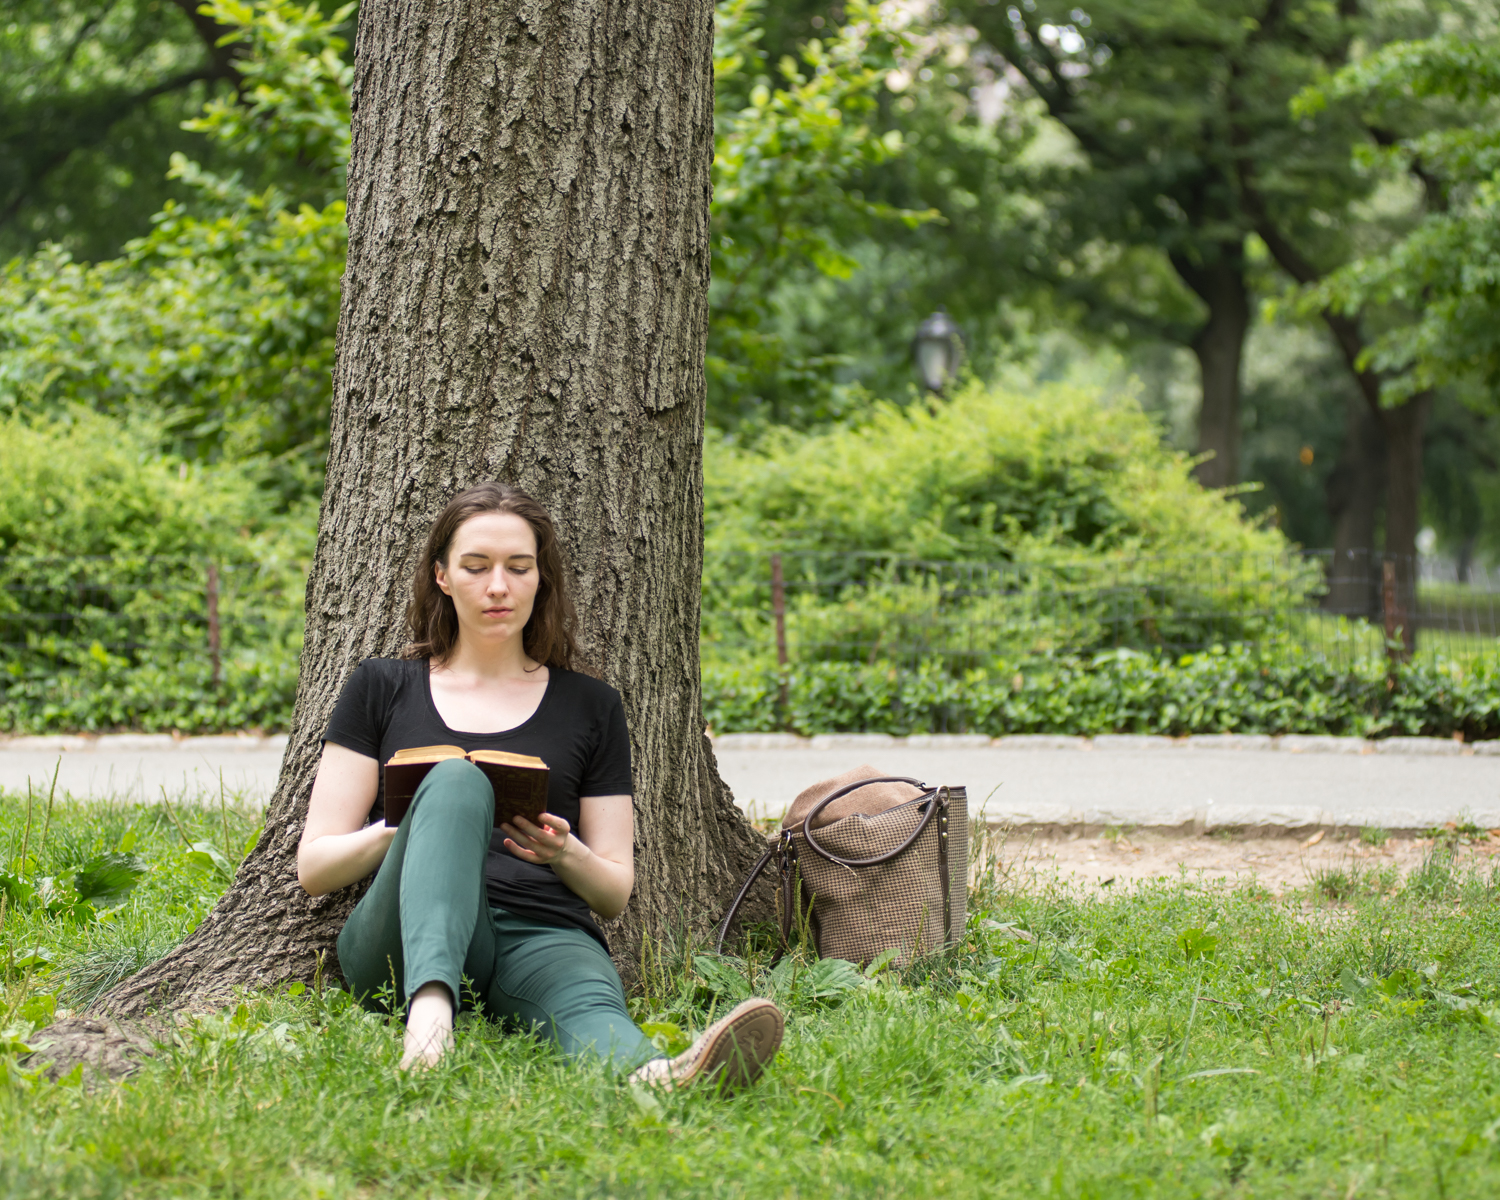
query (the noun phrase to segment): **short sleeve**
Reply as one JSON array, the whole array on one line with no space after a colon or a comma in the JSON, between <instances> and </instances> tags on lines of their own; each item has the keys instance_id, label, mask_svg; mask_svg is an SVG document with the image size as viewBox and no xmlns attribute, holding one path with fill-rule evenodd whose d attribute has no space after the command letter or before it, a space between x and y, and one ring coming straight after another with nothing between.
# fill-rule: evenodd
<instances>
[{"instance_id":1,"label":"short sleeve","mask_svg":"<svg viewBox=\"0 0 1500 1200\"><path fill-rule=\"evenodd\" d=\"M383 728L384 688L380 687L373 661L367 660L358 665L344 686L336 703L323 739L371 758L379 759Z\"/></svg>"},{"instance_id":2,"label":"short sleeve","mask_svg":"<svg viewBox=\"0 0 1500 1200\"><path fill-rule=\"evenodd\" d=\"M606 703L602 705L600 735L580 784L579 797L633 795L629 732L622 702L618 693L611 688Z\"/></svg>"}]
</instances>

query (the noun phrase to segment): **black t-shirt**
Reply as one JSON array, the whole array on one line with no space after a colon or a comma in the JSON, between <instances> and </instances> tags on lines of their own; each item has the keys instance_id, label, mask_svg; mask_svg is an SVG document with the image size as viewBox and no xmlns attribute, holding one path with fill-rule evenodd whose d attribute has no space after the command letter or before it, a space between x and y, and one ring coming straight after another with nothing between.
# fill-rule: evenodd
<instances>
[{"instance_id":1,"label":"black t-shirt","mask_svg":"<svg viewBox=\"0 0 1500 1200\"><path fill-rule=\"evenodd\" d=\"M578 828L581 797L632 795L629 736L620 695L610 686L581 673L552 668L542 701L527 722L504 732L480 734L453 731L441 719L430 694L429 661L373 658L359 664L344 687L328 725L324 739L384 763L399 749L444 744L458 745L466 750L492 749L536 756L548 764L548 810ZM608 946L586 903L561 881L550 866L527 863L504 849L504 833L496 828L485 865L489 903L518 915L549 923L580 927ZM368 820L378 821L384 817L383 780Z\"/></svg>"}]
</instances>

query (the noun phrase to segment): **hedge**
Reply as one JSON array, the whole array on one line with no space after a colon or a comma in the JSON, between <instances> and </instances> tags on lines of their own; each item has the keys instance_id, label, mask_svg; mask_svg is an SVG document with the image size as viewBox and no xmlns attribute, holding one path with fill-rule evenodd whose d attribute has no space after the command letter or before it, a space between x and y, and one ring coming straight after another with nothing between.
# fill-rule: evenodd
<instances>
[{"instance_id":1,"label":"hedge","mask_svg":"<svg viewBox=\"0 0 1500 1200\"><path fill-rule=\"evenodd\" d=\"M1470 741L1500 736L1500 664L1463 665L1429 660L1398 666L1391 674L1380 660L1352 668L1295 652L1275 654L1234 646L1172 660L1122 650L1083 660L1002 664L958 679L934 662L909 672L878 664L818 663L779 672L767 665L709 666L703 673L705 714L713 731L874 732L904 735L938 732L1095 734L1117 732L1180 735L1192 733L1321 733L1370 737L1405 735L1450 736L1459 731ZM784 682L785 705L778 700Z\"/></svg>"},{"instance_id":2,"label":"hedge","mask_svg":"<svg viewBox=\"0 0 1500 1200\"><path fill-rule=\"evenodd\" d=\"M937 732L1098 734L1103 733L1324 733L1372 737L1403 735L1450 736L1459 731L1469 741L1500 737L1500 663L1463 664L1424 660L1388 671L1380 660L1350 669L1298 652L1229 647L1173 660L1121 650L1090 659L1004 664L957 678L934 661L911 671L880 664L818 663L778 672L773 664L709 665L703 672L704 712L713 731L876 732L903 735ZM188 661L131 666L101 654L58 675L0 679L0 729L12 733L129 730L199 733L256 728L279 731L290 724L296 686L296 661L292 655L226 659L222 686L213 687L206 662Z\"/></svg>"}]
</instances>

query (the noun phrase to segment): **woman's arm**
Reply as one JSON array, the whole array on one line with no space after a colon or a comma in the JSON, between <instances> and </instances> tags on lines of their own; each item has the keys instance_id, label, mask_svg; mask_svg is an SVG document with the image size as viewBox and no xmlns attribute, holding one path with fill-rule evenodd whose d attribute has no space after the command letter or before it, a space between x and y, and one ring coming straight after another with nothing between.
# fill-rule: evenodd
<instances>
[{"instance_id":1,"label":"woman's arm","mask_svg":"<svg viewBox=\"0 0 1500 1200\"><path fill-rule=\"evenodd\" d=\"M322 896L366 877L380 865L397 830L380 822L363 826L378 792L379 766L377 760L331 742L325 742L297 855L298 881L311 896Z\"/></svg>"},{"instance_id":2,"label":"woman's arm","mask_svg":"<svg viewBox=\"0 0 1500 1200\"><path fill-rule=\"evenodd\" d=\"M508 851L525 861L551 865L561 880L598 915L609 920L624 910L633 887L633 807L630 795L581 798L579 833L575 836L564 819L548 814L542 814L543 829L520 817L515 825L503 824Z\"/></svg>"}]
</instances>

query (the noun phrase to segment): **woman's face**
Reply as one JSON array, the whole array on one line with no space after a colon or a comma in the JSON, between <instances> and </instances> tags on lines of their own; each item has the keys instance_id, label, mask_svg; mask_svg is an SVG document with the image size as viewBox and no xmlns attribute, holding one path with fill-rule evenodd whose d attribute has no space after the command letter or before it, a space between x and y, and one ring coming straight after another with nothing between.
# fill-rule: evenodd
<instances>
[{"instance_id":1,"label":"woman's face","mask_svg":"<svg viewBox=\"0 0 1500 1200\"><path fill-rule=\"evenodd\" d=\"M518 638L530 618L539 581L535 536L528 522L512 513L483 513L466 520L457 530L450 545L446 563L435 564L436 584L453 600L460 627L460 641L474 639L483 645Z\"/></svg>"}]
</instances>

